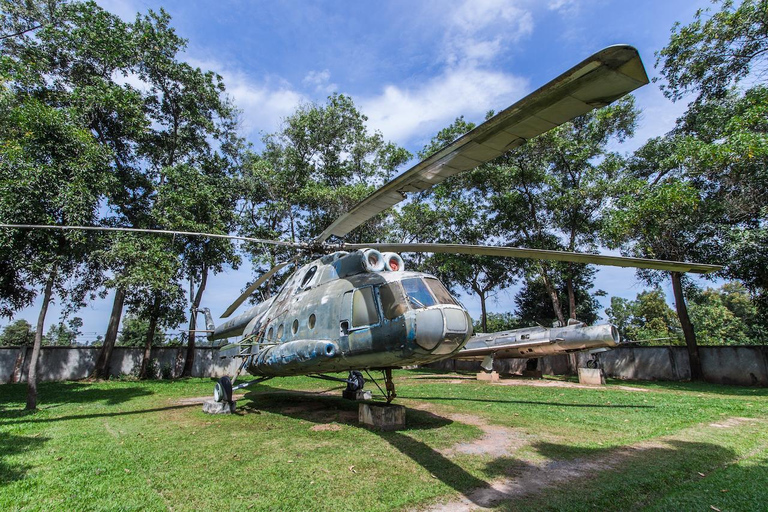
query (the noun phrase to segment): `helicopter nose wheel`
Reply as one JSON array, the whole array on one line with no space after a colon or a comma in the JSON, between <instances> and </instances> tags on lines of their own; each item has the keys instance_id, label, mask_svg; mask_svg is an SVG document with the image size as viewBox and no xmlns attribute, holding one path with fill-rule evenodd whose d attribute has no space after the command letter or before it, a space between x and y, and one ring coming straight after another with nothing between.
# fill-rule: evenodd
<instances>
[{"instance_id":1,"label":"helicopter nose wheel","mask_svg":"<svg viewBox=\"0 0 768 512\"><path fill-rule=\"evenodd\" d=\"M232 402L232 382L228 376L223 376L216 384L214 390L214 400L217 402L221 402L223 401L228 402Z\"/></svg>"},{"instance_id":2,"label":"helicopter nose wheel","mask_svg":"<svg viewBox=\"0 0 768 512\"><path fill-rule=\"evenodd\" d=\"M350 371L348 378L347 391L351 392L355 392L363 389L365 384L365 380L362 373L358 371Z\"/></svg>"}]
</instances>

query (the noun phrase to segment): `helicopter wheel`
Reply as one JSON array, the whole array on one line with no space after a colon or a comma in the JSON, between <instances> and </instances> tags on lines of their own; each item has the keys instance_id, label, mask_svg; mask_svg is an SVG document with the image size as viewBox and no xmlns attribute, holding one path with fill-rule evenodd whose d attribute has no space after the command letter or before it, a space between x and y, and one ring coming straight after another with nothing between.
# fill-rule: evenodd
<instances>
[{"instance_id":1,"label":"helicopter wheel","mask_svg":"<svg viewBox=\"0 0 768 512\"><path fill-rule=\"evenodd\" d=\"M350 371L348 377L347 392L355 392L363 389L365 384L365 380L362 373L358 371Z\"/></svg>"},{"instance_id":2,"label":"helicopter wheel","mask_svg":"<svg viewBox=\"0 0 768 512\"><path fill-rule=\"evenodd\" d=\"M232 384L230 378L227 376L223 376L216 384L214 390L214 400L217 402L223 402L221 401L232 402Z\"/></svg>"}]
</instances>

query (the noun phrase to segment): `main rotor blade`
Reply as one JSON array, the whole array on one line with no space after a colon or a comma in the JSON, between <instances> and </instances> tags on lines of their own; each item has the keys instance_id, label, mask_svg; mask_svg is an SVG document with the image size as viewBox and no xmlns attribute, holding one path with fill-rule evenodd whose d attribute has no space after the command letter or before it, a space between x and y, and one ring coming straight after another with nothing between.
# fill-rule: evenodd
<instances>
[{"instance_id":1,"label":"main rotor blade","mask_svg":"<svg viewBox=\"0 0 768 512\"><path fill-rule=\"evenodd\" d=\"M374 216L405 199L407 193L426 190L452 176L472 169L503 154L530 139L596 108L604 106L649 82L637 50L629 45L617 45L603 49L453 142L449 144L377 190L335 221L316 238L315 243L322 243L333 235L342 237Z\"/></svg>"},{"instance_id":2,"label":"main rotor blade","mask_svg":"<svg viewBox=\"0 0 768 512\"><path fill-rule=\"evenodd\" d=\"M47 225L15 224L0 224L0 228L33 229L76 230L106 231L129 232L135 232L178 235L212 238L234 239L279 246L298 248L303 248L305 244L241 236L198 232L192 232L168 230L136 228L118 227L90 226L69 226Z\"/></svg>"},{"instance_id":3,"label":"main rotor blade","mask_svg":"<svg viewBox=\"0 0 768 512\"><path fill-rule=\"evenodd\" d=\"M411 243L399 244L377 243L368 244L344 244L342 248L354 250L368 248L372 248L382 251L405 252L469 254L521 258L539 260L550 260L624 267L653 269L680 272L707 273L720 270L723 266L696 263L628 257L612 256L563 251L521 248L513 247L449 244Z\"/></svg>"},{"instance_id":4,"label":"main rotor blade","mask_svg":"<svg viewBox=\"0 0 768 512\"><path fill-rule=\"evenodd\" d=\"M297 260L294 259L291 259L291 260L284 262L278 264L262 275L239 296L226 310L221 316L221 318L227 318L260 286L281 269Z\"/></svg>"}]
</instances>

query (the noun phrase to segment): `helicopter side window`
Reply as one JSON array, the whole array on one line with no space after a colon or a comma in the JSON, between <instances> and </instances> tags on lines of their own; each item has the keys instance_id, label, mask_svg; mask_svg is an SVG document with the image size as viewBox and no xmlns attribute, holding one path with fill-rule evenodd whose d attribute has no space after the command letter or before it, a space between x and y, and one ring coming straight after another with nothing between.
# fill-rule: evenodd
<instances>
[{"instance_id":1,"label":"helicopter side window","mask_svg":"<svg viewBox=\"0 0 768 512\"><path fill-rule=\"evenodd\" d=\"M376 324L380 321L373 294L373 287L364 287L354 291L352 303L352 326L353 328L366 326Z\"/></svg>"},{"instance_id":2,"label":"helicopter side window","mask_svg":"<svg viewBox=\"0 0 768 512\"><path fill-rule=\"evenodd\" d=\"M442 304L457 305L457 302L439 280L431 278L424 279L428 286L439 303Z\"/></svg>"},{"instance_id":3,"label":"helicopter side window","mask_svg":"<svg viewBox=\"0 0 768 512\"><path fill-rule=\"evenodd\" d=\"M402 315L407 310L407 299L404 293L401 285L397 282L393 282L380 286L379 293L385 318L392 320Z\"/></svg>"},{"instance_id":4,"label":"helicopter side window","mask_svg":"<svg viewBox=\"0 0 768 512\"><path fill-rule=\"evenodd\" d=\"M405 279L401 281L405 293L412 308L417 309L425 308L436 304L435 299L430 292L428 287L421 278L413 278L409 279Z\"/></svg>"},{"instance_id":5,"label":"helicopter side window","mask_svg":"<svg viewBox=\"0 0 768 512\"><path fill-rule=\"evenodd\" d=\"M304 289L314 276L317 270L317 266L315 265L310 268L306 273L303 278L301 283L300 288Z\"/></svg>"}]
</instances>

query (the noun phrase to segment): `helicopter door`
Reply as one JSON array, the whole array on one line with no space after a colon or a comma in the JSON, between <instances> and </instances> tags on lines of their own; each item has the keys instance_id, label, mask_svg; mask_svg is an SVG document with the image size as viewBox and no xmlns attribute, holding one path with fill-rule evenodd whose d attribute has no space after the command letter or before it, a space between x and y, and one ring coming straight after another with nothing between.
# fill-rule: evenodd
<instances>
[{"instance_id":1,"label":"helicopter door","mask_svg":"<svg viewBox=\"0 0 768 512\"><path fill-rule=\"evenodd\" d=\"M340 315L340 337L345 337L349 335L351 325L352 299L353 291L349 291L343 294Z\"/></svg>"}]
</instances>

